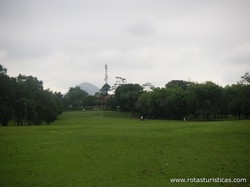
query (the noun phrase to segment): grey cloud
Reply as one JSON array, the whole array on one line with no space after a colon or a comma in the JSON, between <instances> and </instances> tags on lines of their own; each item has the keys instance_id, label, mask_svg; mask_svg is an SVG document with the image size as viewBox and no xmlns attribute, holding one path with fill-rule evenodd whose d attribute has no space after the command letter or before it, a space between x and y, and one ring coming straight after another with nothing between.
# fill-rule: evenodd
<instances>
[{"instance_id":1,"label":"grey cloud","mask_svg":"<svg viewBox=\"0 0 250 187\"><path fill-rule=\"evenodd\" d=\"M247 44L247 42L242 43L241 45L237 45L227 51L227 53L223 55L225 61L228 61L233 64L238 65L246 65L250 70L250 40Z\"/></svg>"},{"instance_id":2,"label":"grey cloud","mask_svg":"<svg viewBox=\"0 0 250 187\"><path fill-rule=\"evenodd\" d=\"M151 35L155 33L155 28L152 22L148 20L143 21L139 20L141 21L132 22L134 23L129 24L127 28L128 32L129 33L133 35Z\"/></svg>"},{"instance_id":3,"label":"grey cloud","mask_svg":"<svg viewBox=\"0 0 250 187\"><path fill-rule=\"evenodd\" d=\"M6 67L11 76L15 76L19 73L37 76L44 81L45 86L55 90L66 91L68 87L76 85L83 81L91 82L101 87L103 83L104 71L104 64L109 64L109 80L112 85L115 76L123 76L131 82L145 83L152 82L157 86L162 86L171 79L190 79L194 81L203 81L210 80L223 85L237 82L245 72L250 70L249 56L250 26L249 22L250 12L250 0L214 0L210 1L190 0L186 1L180 0L157 0L153 1L147 0L129 0L125 1L109 0L105 1L97 0L46 0L42 1L24 0L1 0L0 5L0 20L1 24L0 35L0 63Z\"/></svg>"}]
</instances>

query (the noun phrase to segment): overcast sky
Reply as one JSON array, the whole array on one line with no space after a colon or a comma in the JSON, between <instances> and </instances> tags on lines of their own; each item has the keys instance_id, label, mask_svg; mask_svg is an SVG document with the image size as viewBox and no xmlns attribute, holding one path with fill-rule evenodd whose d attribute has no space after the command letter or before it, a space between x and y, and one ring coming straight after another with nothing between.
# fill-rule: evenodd
<instances>
[{"instance_id":1,"label":"overcast sky","mask_svg":"<svg viewBox=\"0 0 250 187\"><path fill-rule=\"evenodd\" d=\"M210 80L223 86L237 82L250 68L250 0L244 0L39 0L0 0L0 63L8 69L8 75L15 76L19 74L32 75L43 81L44 87L56 91L67 92L68 88L84 82L89 82L101 87L104 83L105 64L108 64L108 83L113 86L116 76L125 77L128 83L142 83L150 82L157 86L164 86L168 81L177 79L201 82Z\"/></svg>"}]
</instances>

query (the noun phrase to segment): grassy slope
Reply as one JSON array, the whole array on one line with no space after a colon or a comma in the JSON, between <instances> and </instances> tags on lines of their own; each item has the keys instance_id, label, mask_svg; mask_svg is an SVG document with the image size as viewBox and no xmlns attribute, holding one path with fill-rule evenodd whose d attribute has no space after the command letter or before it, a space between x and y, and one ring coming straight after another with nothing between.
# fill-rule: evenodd
<instances>
[{"instance_id":1,"label":"grassy slope","mask_svg":"<svg viewBox=\"0 0 250 187\"><path fill-rule=\"evenodd\" d=\"M49 126L0 127L0 186L108 186L205 186L200 183L170 183L168 179L178 177L246 177L249 185L250 181L250 121L200 122L186 122L153 120L147 121L132 120L128 114L95 111L97 112L76 112L64 113L58 121ZM213 184L209 186L237 186L236 184ZM243 184L238 186L248 186Z\"/></svg>"}]
</instances>

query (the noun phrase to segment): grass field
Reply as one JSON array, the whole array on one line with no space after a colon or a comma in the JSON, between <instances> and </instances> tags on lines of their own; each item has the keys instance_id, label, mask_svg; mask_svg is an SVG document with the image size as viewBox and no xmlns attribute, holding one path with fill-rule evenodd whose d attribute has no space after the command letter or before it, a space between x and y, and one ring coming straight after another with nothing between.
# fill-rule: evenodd
<instances>
[{"instance_id":1,"label":"grass field","mask_svg":"<svg viewBox=\"0 0 250 187\"><path fill-rule=\"evenodd\" d=\"M0 127L0 186L125 186L199 186L249 186L250 182L250 120L236 121L210 122L189 122L156 120L142 121L130 118L132 114L113 112L92 111L94 112L65 112L53 125L33 126L24 126L20 127L14 126ZM190 178L206 178L246 178L247 182L242 184L236 183L170 183L170 178Z\"/></svg>"}]
</instances>

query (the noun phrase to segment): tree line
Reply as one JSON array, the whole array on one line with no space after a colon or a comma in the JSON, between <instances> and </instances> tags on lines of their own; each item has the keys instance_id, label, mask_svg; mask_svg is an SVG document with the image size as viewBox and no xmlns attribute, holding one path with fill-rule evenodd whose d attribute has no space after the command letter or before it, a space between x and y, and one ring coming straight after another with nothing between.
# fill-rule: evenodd
<instances>
[{"instance_id":1,"label":"tree line","mask_svg":"<svg viewBox=\"0 0 250 187\"><path fill-rule=\"evenodd\" d=\"M180 80L173 80L167 83L164 88L154 88L150 91L146 91L138 84L130 84L120 85L115 91L113 99L115 104L113 108L117 105L121 110L133 112L148 118L158 118L183 120L217 120L224 119L228 117L236 117L240 119L250 118L250 76L248 72L242 77L242 80L236 84L225 86L227 87L222 87L210 81L203 83L198 83Z\"/></svg>"},{"instance_id":2,"label":"tree line","mask_svg":"<svg viewBox=\"0 0 250 187\"><path fill-rule=\"evenodd\" d=\"M59 92L53 92L48 89L43 89L43 82L32 76L20 75L16 77L9 77L7 74L7 69L0 65L0 122L3 126L7 126L10 120L14 120L17 125L37 125L42 123L43 121L49 124L57 119L60 114L65 110L78 110L109 109L131 112L133 116L143 116L146 118L156 118L184 120L218 120L230 117L241 119L250 118L250 76L249 72L245 74L237 84L229 85L222 87L210 81L204 83L200 83L181 80L173 80L169 82L162 88L155 88L150 82L142 85L122 83L116 85L113 94L108 94L112 87L106 84L93 96L89 94L78 86L70 87L67 93L63 95Z\"/></svg>"},{"instance_id":3,"label":"tree line","mask_svg":"<svg viewBox=\"0 0 250 187\"><path fill-rule=\"evenodd\" d=\"M152 84L148 83L142 85L122 83L116 86L113 94L109 94L110 86L105 84L95 96L90 96L78 87L70 88L68 92L64 97L64 105L65 109L72 110L100 108L101 109L110 109L131 112L133 116L143 116L146 118L155 118L184 120L221 120L230 117L241 119L250 118L250 74L246 73L237 84L229 85L222 87L210 81L204 83L200 83L181 80L173 80L169 82L162 88L155 88Z\"/></svg>"},{"instance_id":4,"label":"tree line","mask_svg":"<svg viewBox=\"0 0 250 187\"><path fill-rule=\"evenodd\" d=\"M0 65L0 122L3 126L7 126L10 120L15 120L17 125L26 125L41 124L43 121L49 124L58 118L56 117L63 112L63 105L62 101L63 95L57 92L53 92L49 90L45 90L43 87L43 82L38 80L36 77L30 76L20 75L14 78L7 75L7 69Z\"/></svg>"}]
</instances>

